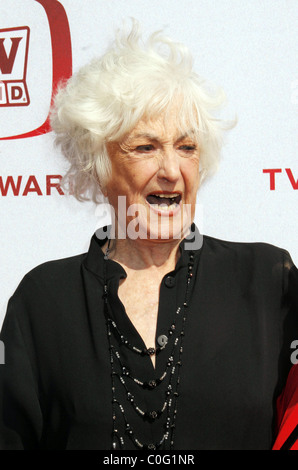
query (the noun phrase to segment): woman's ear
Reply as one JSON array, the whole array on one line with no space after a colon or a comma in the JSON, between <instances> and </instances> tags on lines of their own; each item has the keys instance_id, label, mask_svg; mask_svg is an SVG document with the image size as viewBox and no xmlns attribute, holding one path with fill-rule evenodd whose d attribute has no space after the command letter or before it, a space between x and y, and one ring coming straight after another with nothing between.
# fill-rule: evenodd
<instances>
[{"instance_id":1,"label":"woman's ear","mask_svg":"<svg viewBox=\"0 0 298 470\"><path fill-rule=\"evenodd\" d=\"M104 197L107 198L108 192L105 186L102 186L101 189L101 191Z\"/></svg>"},{"instance_id":2,"label":"woman's ear","mask_svg":"<svg viewBox=\"0 0 298 470\"><path fill-rule=\"evenodd\" d=\"M101 191L104 197L107 198L108 198L108 193L109 193L108 189L108 185L107 182L103 182L100 186Z\"/></svg>"}]
</instances>

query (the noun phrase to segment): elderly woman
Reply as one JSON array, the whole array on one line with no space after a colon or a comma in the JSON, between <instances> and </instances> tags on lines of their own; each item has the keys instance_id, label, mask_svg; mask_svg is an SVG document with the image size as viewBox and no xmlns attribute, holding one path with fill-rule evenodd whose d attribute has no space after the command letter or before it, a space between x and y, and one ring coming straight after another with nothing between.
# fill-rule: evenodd
<instances>
[{"instance_id":1,"label":"elderly woman","mask_svg":"<svg viewBox=\"0 0 298 470\"><path fill-rule=\"evenodd\" d=\"M2 331L6 354L5 366L1 366L2 386L1 446L5 449L116 449L134 450L201 449L268 449L272 446L275 398L284 384L290 365L290 344L298 335L298 273L287 251L262 243L235 243L201 236L193 224L198 187L217 165L221 146L223 127L212 113L220 98L210 94L192 68L191 59L187 49L156 32L144 45L135 25L129 34L120 36L104 56L81 69L58 93L52 117L52 125L63 153L70 162L68 175L73 194L79 199L90 198L97 201L104 196L112 208L112 226L98 231L92 238L88 253L43 264L26 275L10 300Z\"/></svg>"}]
</instances>

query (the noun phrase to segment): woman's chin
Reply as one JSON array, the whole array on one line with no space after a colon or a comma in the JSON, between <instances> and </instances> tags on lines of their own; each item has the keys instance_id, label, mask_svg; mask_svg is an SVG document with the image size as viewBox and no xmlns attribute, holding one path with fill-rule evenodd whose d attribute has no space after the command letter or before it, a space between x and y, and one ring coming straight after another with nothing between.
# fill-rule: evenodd
<instances>
[{"instance_id":1,"label":"woman's chin","mask_svg":"<svg viewBox=\"0 0 298 470\"><path fill-rule=\"evenodd\" d=\"M170 207L155 207L155 205L145 204L132 204L127 211L127 218L121 211L121 217L119 217L120 213L118 213L118 223L121 227L121 233L125 232L125 238L133 240L141 239L154 242L159 241L163 242L183 239L187 234L192 221L192 216L191 206L180 204Z\"/></svg>"},{"instance_id":2,"label":"woman's chin","mask_svg":"<svg viewBox=\"0 0 298 470\"><path fill-rule=\"evenodd\" d=\"M181 218L172 217L167 219L165 218L159 218L159 220L154 222L149 220L148 223L138 225L138 230L139 238L144 240L145 239L150 242L155 243L159 241L161 243L174 241L175 240L182 240L187 234L190 224L185 225L181 224Z\"/></svg>"}]
</instances>

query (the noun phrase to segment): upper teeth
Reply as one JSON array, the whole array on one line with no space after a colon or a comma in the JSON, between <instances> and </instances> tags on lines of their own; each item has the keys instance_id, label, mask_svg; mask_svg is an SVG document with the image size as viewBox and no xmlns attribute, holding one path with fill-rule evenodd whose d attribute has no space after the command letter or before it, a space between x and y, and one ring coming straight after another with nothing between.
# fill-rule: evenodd
<instances>
[{"instance_id":1,"label":"upper teeth","mask_svg":"<svg viewBox=\"0 0 298 470\"><path fill-rule=\"evenodd\" d=\"M180 195L179 193L166 194L160 193L158 194L152 194L155 196L163 198L174 198Z\"/></svg>"}]
</instances>

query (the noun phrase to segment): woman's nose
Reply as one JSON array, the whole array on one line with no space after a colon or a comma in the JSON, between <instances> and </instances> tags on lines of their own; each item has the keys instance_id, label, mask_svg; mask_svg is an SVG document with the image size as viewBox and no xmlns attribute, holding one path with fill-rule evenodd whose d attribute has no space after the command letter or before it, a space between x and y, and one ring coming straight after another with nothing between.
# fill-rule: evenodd
<instances>
[{"instance_id":1,"label":"woman's nose","mask_svg":"<svg viewBox=\"0 0 298 470\"><path fill-rule=\"evenodd\" d=\"M161 157L159 170L158 172L158 176L159 178L168 180L170 182L175 182L179 179L180 175L180 166L179 157L174 150L169 150L171 151L163 152L163 153Z\"/></svg>"}]
</instances>

